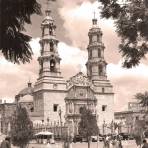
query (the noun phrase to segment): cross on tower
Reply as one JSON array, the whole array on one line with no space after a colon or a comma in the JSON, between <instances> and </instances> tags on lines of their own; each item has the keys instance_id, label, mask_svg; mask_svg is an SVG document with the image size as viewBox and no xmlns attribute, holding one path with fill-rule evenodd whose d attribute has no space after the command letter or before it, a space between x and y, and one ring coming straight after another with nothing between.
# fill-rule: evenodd
<instances>
[{"instance_id":1,"label":"cross on tower","mask_svg":"<svg viewBox=\"0 0 148 148\"><path fill-rule=\"evenodd\" d=\"M94 10L94 20L95 18L96 12Z\"/></svg>"},{"instance_id":2,"label":"cross on tower","mask_svg":"<svg viewBox=\"0 0 148 148\"><path fill-rule=\"evenodd\" d=\"M50 2L55 2L57 0L46 0L47 9L49 9Z\"/></svg>"},{"instance_id":3,"label":"cross on tower","mask_svg":"<svg viewBox=\"0 0 148 148\"><path fill-rule=\"evenodd\" d=\"M82 68L83 68L82 64L78 64L78 68L79 72L82 72Z\"/></svg>"},{"instance_id":4,"label":"cross on tower","mask_svg":"<svg viewBox=\"0 0 148 148\"><path fill-rule=\"evenodd\" d=\"M94 10L93 14L94 12L94 18L92 20L93 25L97 25L96 12Z\"/></svg>"}]
</instances>

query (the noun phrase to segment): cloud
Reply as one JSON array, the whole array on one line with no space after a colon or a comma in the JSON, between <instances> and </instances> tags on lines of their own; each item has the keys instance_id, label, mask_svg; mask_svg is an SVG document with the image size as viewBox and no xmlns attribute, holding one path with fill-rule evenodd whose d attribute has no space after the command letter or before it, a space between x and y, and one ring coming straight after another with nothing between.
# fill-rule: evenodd
<instances>
[{"instance_id":1,"label":"cloud","mask_svg":"<svg viewBox=\"0 0 148 148\"><path fill-rule=\"evenodd\" d=\"M85 64L87 60L87 51L86 49L88 45L88 33L89 29L92 25L91 20L93 17L95 10L96 12L96 17L98 20L98 24L103 32L103 42L106 46L105 53L105 60L109 63L107 67L108 78L113 85L114 90L115 94L115 109L119 110L127 108L127 102L132 100L133 96L138 92L144 92L148 87L148 78L147 74L148 72L148 68L147 63L141 64L137 67L133 69L123 69L121 66L121 62L119 61L121 57L118 52L118 45L120 41L116 34L114 25L112 20L100 19L98 7L100 5L94 0L61 0L61 3L55 5L59 7L55 7L52 14L55 19L57 27L57 36L60 40L58 47L60 56L62 59L61 63L61 67L62 75L67 79L75 74L81 70L82 72L86 73L86 69ZM13 98L22 89L27 86L26 82L28 82L30 78L32 82L35 83L38 76L39 65L37 59L40 54L39 38L34 38L30 43L32 47L34 55L31 62L24 65L19 65L13 64L7 61L3 58L0 59L0 83L1 81L0 90L0 98ZM27 26L26 28L28 32L27 33L31 34L33 37L41 35L41 31L40 26L42 20L44 16L38 17L32 16L32 26ZM43 3L46 1L40 1ZM70 42L67 41L70 40Z\"/></svg>"},{"instance_id":2,"label":"cloud","mask_svg":"<svg viewBox=\"0 0 148 148\"><path fill-rule=\"evenodd\" d=\"M121 110L126 109L129 101L135 101L134 99L134 95L137 93L147 91L148 85L148 75L147 77L148 69L148 65L142 64L134 68L130 69L128 69L122 68L121 63L122 63L121 61L117 64L111 64L113 63L108 64L107 68L108 78L112 83L114 88L115 96L115 109L117 110Z\"/></svg>"},{"instance_id":3,"label":"cloud","mask_svg":"<svg viewBox=\"0 0 148 148\"><path fill-rule=\"evenodd\" d=\"M38 71L38 66L37 57L39 56L40 50L40 46L38 42L39 40L39 38L38 38L31 40L30 44L33 50L34 55L33 56L33 60L29 63L23 64L17 65L19 64L14 64L8 61L1 56L0 61L0 83L1 81L0 90L0 96L2 100L6 100L9 102L13 101L15 96L22 88L27 87L27 83L29 80L29 79L34 82L35 82L37 77Z\"/></svg>"},{"instance_id":4,"label":"cloud","mask_svg":"<svg viewBox=\"0 0 148 148\"><path fill-rule=\"evenodd\" d=\"M72 44L72 46L79 47L83 50L87 50L86 49L88 45L88 32L90 28L92 25L92 19L94 16L94 10L96 13L96 17L98 20L98 24L101 29L103 32L103 43L104 43L106 47L105 52L105 57L108 62L118 63L118 62L120 58L118 51L118 47L120 40L117 36L114 25L112 20L109 20L101 19L99 14L99 8L98 10L99 3L96 1L92 3L89 1L80 1L82 2L81 5L75 5L72 7L71 7L68 5L63 5L63 7L59 9L59 12L64 22L63 27L64 27L66 31L65 36L71 40Z\"/></svg>"},{"instance_id":5,"label":"cloud","mask_svg":"<svg viewBox=\"0 0 148 148\"><path fill-rule=\"evenodd\" d=\"M127 103L134 99L132 99L136 93L146 91L148 87L148 79L147 75L148 71L148 66L144 64L140 64L138 67L131 69L125 69L121 67L121 60L118 64L110 63L107 67L107 72L108 78L111 82L113 85L114 90L115 94L115 110L122 110L127 108ZM27 87L27 82L28 82L30 78L32 82L35 83L38 76L39 65L37 59L37 58L40 54L40 51L39 38L37 38L32 40L30 44L31 44L34 54L33 59L30 63L23 65L19 65L13 64L7 61L3 58L0 59L0 82L1 80L0 91L1 97L7 99L11 101L17 93L25 87ZM67 44L63 42L59 42L58 47L60 57L62 58L61 63L61 68L62 74L66 80L77 73L81 70L82 72L86 73L86 69L85 64L87 60L87 51L79 48L68 45Z\"/></svg>"},{"instance_id":6,"label":"cloud","mask_svg":"<svg viewBox=\"0 0 148 148\"><path fill-rule=\"evenodd\" d=\"M72 76L78 72L81 71L85 73L86 72L86 68L85 66L87 59L87 52L75 47L70 46L65 43L61 42L58 45L59 52L61 59L62 57L61 65L61 69L63 74L67 79L70 76Z\"/></svg>"},{"instance_id":7,"label":"cloud","mask_svg":"<svg viewBox=\"0 0 148 148\"><path fill-rule=\"evenodd\" d=\"M34 38L30 43L31 46L34 54L33 57L32 61L29 63L19 65L9 62L2 57L1 56L0 63L0 83L1 81L0 90L0 97L5 99L9 102L13 100L14 100L15 95L21 90L26 87L27 87L27 83L29 80L30 78L31 82L35 83L37 78L38 78L39 64L37 60L38 56L40 56L40 49L39 38ZM70 46L65 43L61 42L58 45L59 52L60 56L62 59L61 63L61 67L62 75L67 79L71 76L75 74L81 70L82 71L85 72L85 62L87 58L87 54L86 51L83 51L75 47ZM81 69L80 68L81 65Z\"/></svg>"}]
</instances>

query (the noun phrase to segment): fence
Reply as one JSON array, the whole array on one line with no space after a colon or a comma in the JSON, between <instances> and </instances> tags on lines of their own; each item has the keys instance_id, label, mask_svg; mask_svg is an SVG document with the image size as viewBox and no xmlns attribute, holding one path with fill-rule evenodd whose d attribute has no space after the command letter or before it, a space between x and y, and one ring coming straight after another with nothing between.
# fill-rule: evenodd
<instances>
[{"instance_id":1,"label":"fence","mask_svg":"<svg viewBox=\"0 0 148 148\"><path fill-rule=\"evenodd\" d=\"M42 131L48 131L53 133L56 140L57 139L61 139L65 136L66 136L68 132L68 128L65 124L61 123L63 124L59 124L59 122L57 122L51 123L53 122L45 124L42 123L38 124L34 124L34 128L33 126L34 130L34 132L35 134Z\"/></svg>"}]
</instances>

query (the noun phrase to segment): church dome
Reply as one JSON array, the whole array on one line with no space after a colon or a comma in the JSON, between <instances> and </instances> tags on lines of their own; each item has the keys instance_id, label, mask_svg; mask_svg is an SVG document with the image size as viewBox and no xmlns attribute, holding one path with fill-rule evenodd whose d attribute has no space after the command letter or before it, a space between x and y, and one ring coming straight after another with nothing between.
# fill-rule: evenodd
<instances>
[{"instance_id":1,"label":"church dome","mask_svg":"<svg viewBox=\"0 0 148 148\"><path fill-rule=\"evenodd\" d=\"M33 94L33 90L32 83L29 82L28 85L29 86L25 88L20 91L18 95L22 97L26 95L32 95Z\"/></svg>"},{"instance_id":2,"label":"church dome","mask_svg":"<svg viewBox=\"0 0 148 148\"><path fill-rule=\"evenodd\" d=\"M33 96L31 95L27 95L23 96L20 96L19 101L19 103L26 103L33 102Z\"/></svg>"}]
</instances>

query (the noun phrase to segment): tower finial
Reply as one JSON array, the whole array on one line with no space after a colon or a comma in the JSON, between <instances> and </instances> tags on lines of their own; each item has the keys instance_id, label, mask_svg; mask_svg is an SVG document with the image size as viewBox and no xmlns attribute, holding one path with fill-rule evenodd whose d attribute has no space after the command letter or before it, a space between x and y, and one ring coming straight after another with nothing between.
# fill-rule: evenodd
<instances>
[{"instance_id":1,"label":"tower finial","mask_svg":"<svg viewBox=\"0 0 148 148\"><path fill-rule=\"evenodd\" d=\"M31 82L31 78L29 76L28 87L31 87L32 83Z\"/></svg>"},{"instance_id":2,"label":"tower finial","mask_svg":"<svg viewBox=\"0 0 148 148\"><path fill-rule=\"evenodd\" d=\"M52 1L53 2L57 0L46 0L46 3L47 7L45 11L47 17L48 16L49 16L51 11L49 5L50 7L50 2Z\"/></svg>"},{"instance_id":3,"label":"tower finial","mask_svg":"<svg viewBox=\"0 0 148 148\"><path fill-rule=\"evenodd\" d=\"M97 25L97 19L95 17L96 16L96 12L94 11L94 18L92 19L92 23L93 25Z\"/></svg>"},{"instance_id":4,"label":"tower finial","mask_svg":"<svg viewBox=\"0 0 148 148\"><path fill-rule=\"evenodd\" d=\"M81 72L82 72L83 67L82 64L78 64L78 71Z\"/></svg>"},{"instance_id":5,"label":"tower finial","mask_svg":"<svg viewBox=\"0 0 148 148\"><path fill-rule=\"evenodd\" d=\"M94 18L95 20L95 16L96 12L94 10Z\"/></svg>"}]
</instances>

